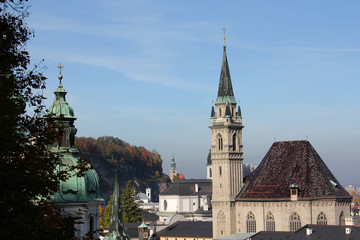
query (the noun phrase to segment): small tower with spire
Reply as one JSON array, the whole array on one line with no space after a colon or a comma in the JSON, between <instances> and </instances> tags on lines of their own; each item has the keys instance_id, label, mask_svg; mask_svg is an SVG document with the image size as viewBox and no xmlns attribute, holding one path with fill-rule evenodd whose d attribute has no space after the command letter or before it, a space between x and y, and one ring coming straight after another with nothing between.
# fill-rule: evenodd
<instances>
[{"instance_id":1,"label":"small tower with spire","mask_svg":"<svg viewBox=\"0 0 360 240\"><path fill-rule=\"evenodd\" d=\"M212 171L212 187L213 237L217 238L235 233L235 222L229 219L235 219L235 210L234 201L242 186L243 182L243 168L242 119L240 107L237 103L234 94L230 74L226 50L226 45L225 28L224 30L224 39L223 56L219 84L217 98L215 104L211 110L210 126L211 132L211 144L210 155Z\"/></svg>"},{"instance_id":2,"label":"small tower with spire","mask_svg":"<svg viewBox=\"0 0 360 240\"><path fill-rule=\"evenodd\" d=\"M177 178L177 175L176 164L175 159L173 155L171 161L170 174L170 178L173 183L176 176Z\"/></svg>"}]
</instances>

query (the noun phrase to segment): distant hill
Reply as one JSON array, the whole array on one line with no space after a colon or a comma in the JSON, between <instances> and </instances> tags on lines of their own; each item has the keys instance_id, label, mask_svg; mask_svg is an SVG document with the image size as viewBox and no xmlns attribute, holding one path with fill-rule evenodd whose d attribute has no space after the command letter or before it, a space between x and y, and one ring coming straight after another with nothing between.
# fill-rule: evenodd
<instances>
[{"instance_id":1,"label":"distant hill","mask_svg":"<svg viewBox=\"0 0 360 240\"><path fill-rule=\"evenodd\" d=\"M91 159L93 165L99 176L101 196L107 201L112 193L116 166L118 170L119 183L123 188L128 180L132 180L135 184L138 190L144 192L146 187L152 187L152 201L158 201L159 183L167 184L169 181L169 177L162 172L162 160L160 154L154 150L150 151L141 146L130 145L130 144L118 138L106 136L95 139L90 137L80 137L76 138L76 146L80 153L80 156Z\"/></svg>"}]
</instances>

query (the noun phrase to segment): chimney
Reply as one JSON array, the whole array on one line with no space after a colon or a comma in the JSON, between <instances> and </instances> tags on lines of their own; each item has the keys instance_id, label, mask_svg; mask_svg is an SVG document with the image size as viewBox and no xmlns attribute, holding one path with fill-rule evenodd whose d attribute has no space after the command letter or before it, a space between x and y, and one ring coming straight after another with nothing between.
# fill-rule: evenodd
<instances>
[{"instance_id":1,"label":"chimney","mask_svg":"<svg viewBox=\"0 0 360 240\"><path fill-rule=\"evenodd\" d=\"M199 190L198 183L195 183L195 192L198 192Z\"/></svg>"},{"instance_id":2,"label":"chimney","mask_svg":"<svg viewBox=\"0 0 360 240\"><path fill-rule=\"evenodd\" d=\"M207 202L204 206L204 211L208 211L209 210Z\"/></svg>"},{"instance_id":3,"label":"chimney","mask_svg":"<svg viewBox=\"0 0 360 240\"><path fill-rule=\"evenodd\" d=\"M313 233L313 229L311 228L306 228L306 235L308 236L312 234Z\"/></svg>"},{"instance_id":4,"label":"chimney","mask_svg":"<svg viewBox=\"0 0 360 240\"><path fill-rule=\"evenodd\" d=\"M351 234L351 228L347 227L345 228L345 232L347 235Z\"/></svg>"}]
</instances>

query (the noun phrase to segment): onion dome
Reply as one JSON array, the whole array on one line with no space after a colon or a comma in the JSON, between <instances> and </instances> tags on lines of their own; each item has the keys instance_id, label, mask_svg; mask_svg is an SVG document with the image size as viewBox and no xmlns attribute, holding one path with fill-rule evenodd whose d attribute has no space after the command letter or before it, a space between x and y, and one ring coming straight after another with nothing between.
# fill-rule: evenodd
<instances>
[{"instance_id":1,"label":"onion dome","mask_svg":"<svg viewBox=\"0 0 360 240\"><path fill-rule=\"evenodd\" d=\"M49 108L48 113L54 115L51 117L60 118L69 118L76 119L73 108L67 103L65 97L67 93L66 91L60 83L58 87L54 93L56 97L56 98L52 106Z\"/></svg>"}]
</instances>

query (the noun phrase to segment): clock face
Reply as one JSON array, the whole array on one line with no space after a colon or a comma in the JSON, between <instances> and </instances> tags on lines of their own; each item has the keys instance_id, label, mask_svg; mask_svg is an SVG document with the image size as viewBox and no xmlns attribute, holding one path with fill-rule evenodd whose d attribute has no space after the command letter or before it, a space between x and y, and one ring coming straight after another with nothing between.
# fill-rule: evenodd
<instances>
[{"instance_id":1,"label":"clock face","mask_svg":"<svg viewBox=\"0 0 360 240\"><path fill-rule=\"evenodd\" d=\"M143 232L143 238L148 238L148 233L147 232Z\"/></svg>"}]
</instances>

